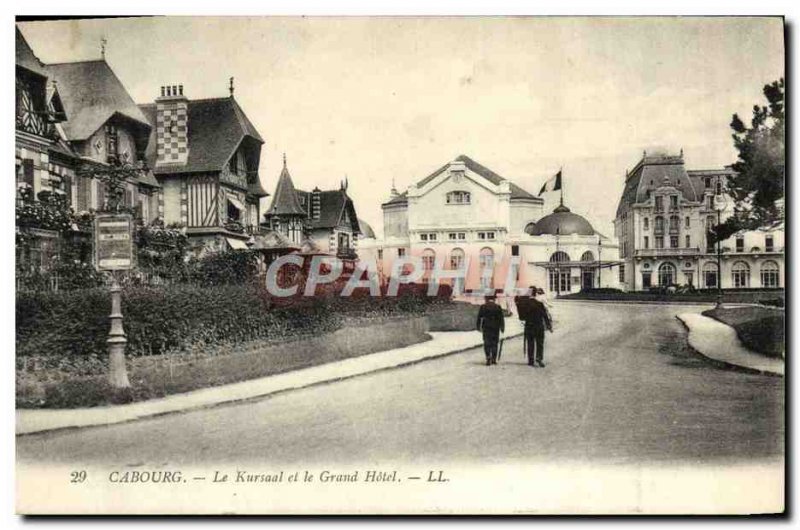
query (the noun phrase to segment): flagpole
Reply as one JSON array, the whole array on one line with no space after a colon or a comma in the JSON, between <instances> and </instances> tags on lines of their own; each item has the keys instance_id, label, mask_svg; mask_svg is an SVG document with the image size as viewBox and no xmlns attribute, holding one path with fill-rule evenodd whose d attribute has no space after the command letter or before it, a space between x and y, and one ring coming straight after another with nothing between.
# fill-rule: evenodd
<instances>
[{"instance_id":1,"label":"flagpole","mask_svg":"<svg viewBox=\"0 0 800 530\"><path fill-rule=\"evenodd\" d=\"M563 167L560 167L559 171L560 179L560 205L563 206L563 193L564 185L563 172Z\"/></svg>"}]
</instances>

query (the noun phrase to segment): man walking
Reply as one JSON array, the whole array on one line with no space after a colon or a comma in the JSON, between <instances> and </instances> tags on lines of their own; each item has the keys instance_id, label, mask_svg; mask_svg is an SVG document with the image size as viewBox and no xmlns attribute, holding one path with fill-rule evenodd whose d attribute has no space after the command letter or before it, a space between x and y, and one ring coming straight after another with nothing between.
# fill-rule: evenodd
<instances>
[{"instance_id":1,"label":"man walking","mask_svg":"<svg viewBox=\"0 0 800 530\"><path fill-rule=\"evenodd\" d=\"M524 334L526 346L526 353L529 366L536 367L536 366L545 367L543 360L544 354L544 334L545 328L552 333L552 321L549 313L544 304L534 296L538 291L535 286L531 286L531 296L523 297L519 297L517 302L518 316L525 323L524 328Z\"/></svg>"},{"instance_id":2,"label":"man walking","mask_svg":"<svg viewBox=\"0 0 800 530\"><path fill-rule=\"evenodd\" d=\"M476 324L477 330L482 332L487 366L497 364L498 346L500 333L504 331L504 316L502 308L497 304L495 295L486 295L484 304L480 306Z\"/></svg>"}]
</instances>

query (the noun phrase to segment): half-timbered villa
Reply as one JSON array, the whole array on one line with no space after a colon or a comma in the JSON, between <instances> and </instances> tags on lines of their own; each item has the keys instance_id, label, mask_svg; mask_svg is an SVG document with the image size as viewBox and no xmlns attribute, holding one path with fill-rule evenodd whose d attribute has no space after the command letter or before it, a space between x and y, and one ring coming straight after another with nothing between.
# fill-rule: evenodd
<instances>
[{"instance_id":1,"label":"half-timbered villa","mask_svg":"<svg viewBox=\"0 0 800 530\"><path fill-rule=\"evenodd\" d=\"M162 188L160 209L166 224L184 225L196 251L216 251L247 248L247 241L258 231L260 214L259 199L268 195L260 183L258 172L263 139L234 98L232 83L229 97L189 100L184 93L182 85L162 86L160 95L153 104L144 104L139 107L154 127L147 147L147 160Z\"/></svg>"},{"instance_id":2,"label":"half-timbered villa","mask_svg":"<svg viewBox=\"0 0 800 530\"><path fill-rule=\"evenodd\" d=\"M321 190L317 187L309 192L295 188L293 181L286 164L286 155L271 203L265 215L265 224L270 229L283 234L290 241L296 244L307 241L320 251L347 259L357 259L358 237L361 233L360 225L356 212L354 203L347 193L347 181L342 181L339 190Z\"/></svg>"},{"instance_id":3,"label":"half-timbered villa","mask_svg":"<svg viewBox=\"0 0 800 530\"><path fill-rule=\"evenodd\" d=\"M16 112L17 197L20 204L39 202L43 192L61 197L66 205L76 212L91 212L105 209L108 195L106 181L83 175L81 169L87 167L100 171L106 167L128 164L144 168L144 155L151 126L104 58L96 60L53 64L45 64L38 59L17 27L16 32ZM157 203L159 185L151 173L144 170L124 183L124 206L136 210L143 222L150 222L158 216ZM28 240L18 258L23 269L44 270L51 265L59 243L60 231L25 227Z\"/></svg>"}]
</instances>

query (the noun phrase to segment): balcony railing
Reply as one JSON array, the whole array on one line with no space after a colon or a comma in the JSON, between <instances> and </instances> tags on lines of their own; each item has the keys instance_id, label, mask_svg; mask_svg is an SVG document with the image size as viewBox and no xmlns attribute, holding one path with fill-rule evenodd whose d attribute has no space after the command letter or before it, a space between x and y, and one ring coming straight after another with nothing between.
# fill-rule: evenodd
<instances>
[{"instance_id":1,"label":"balcony railing","mask_svg":"<svg viewBox=\"0 0 800 530\"><path fill-rule=\"evenodd\" d=\"M358 258L356 251L354 249L348 247L337 249L337 258L343 259L354 260Z\"/></svg>"},{"instance_id":2,"label":"balcony railing","mask_svg":"<svg viewBox=\"0 0 800 530\"><path fill-rule=\"evenodd\" d=\"M663 248L641 249L637 249L635 253L635 257L651 257L655 258L660 257L669 257L693 255L699 254L701 250L697 247L681 247L677 248Z\"/></svg>"}]
</instances>

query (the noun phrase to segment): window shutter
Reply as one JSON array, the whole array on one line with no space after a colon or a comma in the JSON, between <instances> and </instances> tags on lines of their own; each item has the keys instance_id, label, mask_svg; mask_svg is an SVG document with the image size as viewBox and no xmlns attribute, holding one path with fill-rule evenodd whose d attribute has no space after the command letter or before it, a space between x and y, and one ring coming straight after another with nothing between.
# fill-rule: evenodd
<instances>
[{"instance_id":1,"label":"window shutter","mask_svg":"<svg viewBox=\"0 0 800 530\"><path fill-rule=\"evenodd\" d=\"M67 206L72 206L72 178L66 174L62 178L66 201Z\"/></svg>"},{"instance_id":2,"label":"window shutter","mask_svg":"<svg viewBox=\"0 0 800 530\"><path fill-rule=\"evenodd\" d=\"M23 159L23 182L27 184L32 190L34 185L34 161L31 159Z\"/></svg>"},{"instance_id":3,"label":"window shutter","mask_svg":"<svg viewBox=\"0 0 800 530\"><path fill-rule=\"evenodd\" d=\"M105 209L106 185L104 181L98 180L97 183L97 210L104 211Z\"/></svg>"}]
</instances>

